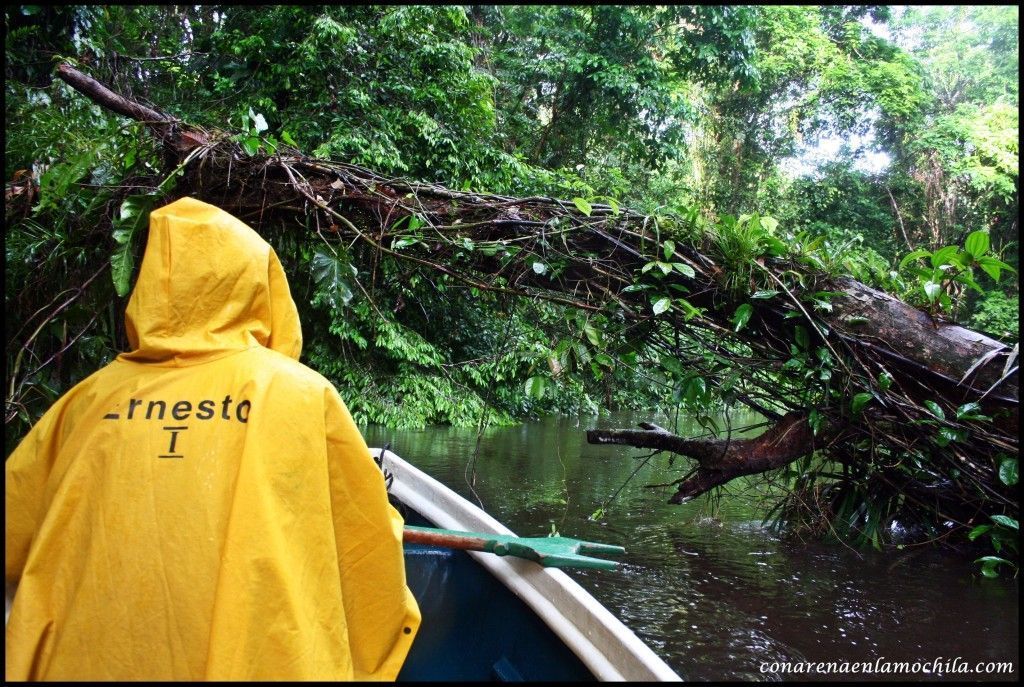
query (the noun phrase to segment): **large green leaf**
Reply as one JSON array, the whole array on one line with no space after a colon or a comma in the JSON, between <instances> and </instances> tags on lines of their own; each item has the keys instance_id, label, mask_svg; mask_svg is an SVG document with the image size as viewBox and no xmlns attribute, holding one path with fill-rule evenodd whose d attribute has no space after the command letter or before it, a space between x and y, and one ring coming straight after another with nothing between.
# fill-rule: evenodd
<instances>
[{"instance_id":1,"label":"large green leaf","mask_svg":"<svg viewBox=\"0 0 1024 687\"><path fill-rule=\"evenodd\" d=\"M116 293L122 297L128 294L135 263L134 254L134 239L140 229L146 225L156 197L152 194L128 196L122 203L119 209L118 217L113 223L113 238L117 246L111 257L112 278Z\"/></svg>"},{"instance_id":2,"label":"large green leaf","mask_svg":"<svg viewBox=\"0 0 1024 687\"><path fill-rule=\"evenodd\" d=\"M975 231L968 236L965 242L965 249L972 257L976 259L982 256L988 251L990 244L990 240L988 232L984 231Z\"/></svg>"},{"instance_id":3,"label":"large green leaf","mask_svg":"<svg viewBox=\"0 0 1024 687\"><path fill-rule=\"evenodd\" d=\"M883 391L887 391L890 387L893 381L892 376L888 372L884 371L879 374L878 379L879 386Z\"/></svg>"},{"instance_id":4,"label":"large green leaf","mask_svg":"<svg viewBox=\"0 0 1024 687\"><path fill-rule=\"evenodd\" d=\"M854 415L859 414L867 403L873 398L872 394L864 392L865 393L859 393L854 396L851 403L851 410Z\"/></svg>"},{"instance_id":5,"label":"large green leaf","mask_svg":"<svg viewBox=\"0 0 1024 687\"><path fill-rule=\"evenodd\" d=\"M1000 481L1009 486L1014 486L1018 483L1019 473L1019 468L1018 459L1014 458L1006 458L1001 463L999 467L999 475Z\"/></svg>"},{"instance_id":6,"label":"large green leaf","mask_svg":"<svg viewBox=\"0 0 1024 687\"><path fill-rule=\"evenodd\" d=\"M968 540L973 541L978 537L992 529L992 526L987 524L983 524L975 527L970 531L967 535Z\"/></svg>"},{"instance_id":7,"label":"large green leaf","mask_svg":"<svg viewBox=\"0 0 1024 687\"><path fill-rule=\"evenodd\" d=\"M990 518L998 524L1010 529L1019 530L1019 525L1018 520L1006 515L994 515Z\"/></svg>"},{"instance_id":8,"label":"large green leaf","mask_svg":"<svg viewBox=\"0 0 1024 687\"><path fill-rule=\"evenodd\" d=\"M694 317L700 317L702 314L702 309L693 306L690 302L683 298L676 298L675 303L682 307L684 314L684 319L687 321Z\"/></svg>"},{"instance_id":9,"label":"large green leaf","mask_svg":"<svg viewBox=\"0 0 1024 687\"><path fill-rule=\"evenodd\" d=\"M982 574L987 577L992 578L998 577L998 572L997 567L1002 564L1013 566L1011 562L1006 559L996 556L985 556L974 561L977 563L982 563Z\"/></svg>"},{"instance_id":10,"label":"large green leaf","mask_svg":"<svg viewBox=\"0 0 1024 687\"><path fill-rule=\"evenodd\" d=\"M1004 262L990 256L983 256L978 259L978 263L981 269L987 273L993 280L999 282L1001 275L1001 271L1004 270L1015 272L1014 268Z\"/></svg>"},{"instance_id":11,"label":"large green leaf","mask_svg":"<svg viewBox=\"0 0 1024 687\"><path fill-rule=\"evenodd\" d=\"M585 199L580 197L572 198L574 204L580 212L587 216L591 215L593 209L591 204Z\"/></svg>"},{"instance_id":12,"label":"large green leaf","mask_svg":"<svg viewBox=\"0 0 1024 687\"><path fill-rule=\"evenodd\" d=\"M801 325L797 325L794 330L796 343L803 350L807 350L809 347L809 335L807 330Z\"/></svg>"},{"instance_id":13,"label":"large green leaf","mask_svg":"<svg viewBox=\"0 0 1024 687\"><path fill-rule=\"evenodd\" d=\"M945 415L942 409L935 401L931 400L925 400L923 403L930 412L935 416L941 420L945 420Z\"/></svg>"},{"instance_id":14,"label":"large green leaf","mask_svg":"<svg viewBox=\"0 0 1024 687\"><path fill-rule=\"evenodd\" d=\"M959 250L956 246L946 246L935 252L931 257L931 262L933 267L938 268L944 265L955 263Z\"/></svg>"},{"instance_id":15,"label":"large green leaf","mask_svg":"<svg viewBox=\"0 0 1024 687\"><path fill-rule=\"evenodd\" d=\"M673 255L675 250L675 242L669 239L664 241L662 246L663 250L664 260L669 261Z\"/></svg>"},{"instance_id":16,"label":"large green leaf","mask_svg":"<svg viewBox=\"0 0 1024 687\"><path fill-rule=\"evenodd\" d=\"M768 254L777 257L785 256L789 249L789 247L785 242L778 238L773 236L766 236L761 239L766 246Z\"/></svg>"},{"instance_id":17,"label":"large green leaf","mask_svg":"<svg viewBox=\"0 0 1024 687\"><path fill-rule=\"evenodd\" d=\"M695 272L692 267L684 263L677 262L672 264L675 269L682 274L690 278L695 278Z\"/></svg>"},{"instance_id":18,"label":"large green leaf","mask_svg":"<svg viewBox=\"0 0 1024 687\"><path fill-rule=\"evenodd\" d=\"M339 298L342 305L347 305L353 297L353 293L346 279L353 275L354 269L348 262L323 247L318 247L312 259L312 274L316 284L326 290L332 306L337 307Z\"/></svg>"},{"instance_id":19,"label":"large green leaf","mask_svg":"<svg viewBox=\"0 0 1024 687\"><path fill-rule=\"evenodd\" d=\"M605 200L611 209L614 216L620 215L620 205L618 201L614 198L607 196L601 197Z\"/></svg>"},{"instance_id":20,"label":"large green leaf","mask_svg":"<svg viewBox=\"0 0 1024 687\"><path fill-rule=\"evenodd\" d=\"M678 377L684 377L686 374L686 369L681 362L672 356L668 355L663 355L658 358L661 366L671 373Z\"/></svg>"},{"instance_id":21,"label":"large green leaf","mask_svg":"<svg viewBox=\"0 0 1024 687\"><path fill-rule=\"evenodd\" d=\"M932 255L931 251L920 249L911 252L903 258L899 264L899 269L901 270L910 262L922 257L928 257Z\"/></svg>"},{"instance_id":22,"label":"large green leaf","mask_svg":"<svg viewBox=\"0 0 1024 687\"><path fill-rule=\"evenodd\" d=\"M945 447L955 441L959 441L966 437L960 431L945 427L940 427L934 439L936 444L941 447Z\"/></svg>"},{"instance_id":23,"label":"large green leaf","mask_svg":"<svg viewBox=\"0 0 1024 687\"><path fill-rule=\"evenodd\" d=\"M976 402L970 402L960 406L956 412L956 416L957 420L975 420L988 421L992 418L980 413L980 405Z\"/></svg>"},{"instance_id":24,"label":"large green leaf","mask_svg":"<svg viewBox=\"0 0 1024 687\"><path fill-rule=\"evenodd\" d=\"M122 297L128 294L130 286L131 277L134 267L134 257L132 251L132 246L130 242L126 242L115 249L111 256L111 272L113 282L117 295Z\"/></svg>"},{"instance_id":25,"label":"large green leaf","mask_svg":"<svg viewBox=\"0 0 1024 687\"><path fill-rule=\"evenodd\" d=\"M733 316L732 321L734 325L734 331L740 331L749 321L753 313L753 308L749 303L744 303L737 308Z\"/></svg>"},{"instance_id":26,"label":"large green leaf","mask_svg":"<svg viewBox=\"0 0 1024 687\"><path fill-rule=\"evenodd\" d=\"M808 423L812 430L813 435L818 435L823 424L823 417L817 409L812 409L809 414L808 419Z\"/></svg>"},{"instance_id":27,"label":"large green leaf","mask_svg":"<svg viewBox=\"0 0 1024 687\"><path fill-rule=\"evenodd\" d=\"M703 398L706 393L706 383L703 377L695 377L687 383L684 395L685 400L690 403L695 403L698 399Z\"/></svg>"},{"instance_id":28,"label":"large green leaf","mask_svg":"<svg viewBox=\"0 0 1024 687\"><path fill-rule=\"evenodd\" d=\"M260 140L257 136L249 136L242 140L241 144L246 153L250 156L254 156L259 152Z\"/></svg>"},{"instance_id":29,"label":"large green leaf","mask_svg":"<svg viewBox=\"0 0 1024 687\"><path fill-rule=\"evenodd\" d=\"M533 376L526 381L525 388L526 394L532 398L539 399L543 397L546 391L548 384L548 379L543 376Z\"/></svg>"}]
</instances>

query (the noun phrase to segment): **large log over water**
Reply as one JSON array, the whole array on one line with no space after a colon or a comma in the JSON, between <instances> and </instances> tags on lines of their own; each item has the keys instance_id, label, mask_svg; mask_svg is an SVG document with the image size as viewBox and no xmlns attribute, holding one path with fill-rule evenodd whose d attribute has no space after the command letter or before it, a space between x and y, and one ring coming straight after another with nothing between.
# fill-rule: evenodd
<instances>
[{"instance_id":1,"label":"large log over water","mask_svg":"<svg viewBox=\"0 0 1024 687\"><path fill-rule=\"evenodd\" d=\"M876 460L882 447L891 461L910 451L930 455L928 494L948 512L957 503L959 512L1017 508L1016 493L997 480L998 460L1018 453L1017 419L1018 389L1016 353L988 336L939 320L854 279L829 277L787 258L762 257L751 266L750 289L736 289L723 266L727 261L712 237L676 238L668 260L685 266L660 280L685 288L687 301L704 312L694 318L678 307L653 315L648 292L635 289L644 265L662 255L666 244L649 216L598 204L586 215L571 202L540 196L519 198L450 190L438 185L386 177L359 166L309 158L285 146L272 156L249 156L224 133L203 131L120 97L66 64L57 74L88 97L128 117L147 122L164 143L169 165L193 156L176 193L193 195L228 210L258 228L311 216L318 233L358 244L379 256L390 255L420 269L437 271L479 289L544 299L641 323L648 341L679 354L677 332L684 332L688 343L748 370L733 397L777 421L757 439L686 440L661 430L590 432L590 440L670 450L697 461L692 475L681 481L673 501L685 500L741 475L773 470L815 450L845 466ZM801 405L800 380L784 370L797 324L809 331L810 345L828 350L836 361L833 382L843 396L814 409ZM417 243L403 247L394 241L410 233L397 219L414 214L424 223ZM825 291L834 293L831 312L812 311L801 295ZM736 334L730 319L743 302L754 308L747 327ZM957 417L957 407L974 401L993 422ZM966 438L938 448L933 437L941 430L964 431ZM749 299L755 283L779 291L773 299ZM857 393L873 395L855 414L849 402ZM558 266L558 270L533 270L534 260ZM820 420L815 434L808 421L813 409ZM924 477L907 481L908 491L922 486ZM743 344L746 353L722 345L727 341ZM944 417L938 418L925 402L938 404ZM800 272L800 286L786 275ZM522 249L513 256L506 250L510 245Z\"/></svg>"},{"instance_id":2,"label":"large log over water","mask_svg":"<svg viewBox=\"0 0 1024 687\"><path fill-rule=\"evenodd\" d=\"M840 337L881 352L892 360L892 365L925 369L934 380L931 385L942 386L940 379L946 382L944 393L965 400L980 393L1015 404L1019 398L1017 373L1007 375L1005 369L1009 348L980 333L930 318L926 313L891 296L848 278L834 280L834 287L843 294L834 304L834 312L821 317Z\"/></svg>"},{"instance_id":3,"label":"large log over water","mask_svg":"<svg viewBox=\"0 0 1024 687\"><path fill-rule=\"evenodd\" d=\"M815 437L804 413L794 412L786 415L769 429L754 439L737 439L733 438L698 440L681 437L651 423L642 423L643 430L587 430L587 441L593 444L623 444L636 447L670 451L696 459L699 466L692 477L685 480L671 499L670 503L681 503L740 476L761 473L781 467L806 454L815 447ZM818 447L825 443L818 440Z\"/></svg>"}]
</instances>

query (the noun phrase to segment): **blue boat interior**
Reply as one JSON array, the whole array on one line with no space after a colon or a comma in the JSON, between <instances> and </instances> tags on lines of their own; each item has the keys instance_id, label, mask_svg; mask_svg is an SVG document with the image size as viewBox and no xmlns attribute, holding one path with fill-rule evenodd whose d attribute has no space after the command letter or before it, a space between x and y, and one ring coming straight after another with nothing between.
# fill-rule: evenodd
<instances>
[{"instance_id":1,"label":"blue boat interior","mask_svg":"<svg viewBox=\"0 0 1024 687\"><path fill-rule=\"evenodd\" d=\"M407 582L419 605L422 615L422 624L405 663L398 677L398 681L592 681L594 677L581 661L529 607L464 551L414 544L405 544L405 555ZM419 515L406 511L406 524L433 526Z\"/></svg>"}]
</instances>

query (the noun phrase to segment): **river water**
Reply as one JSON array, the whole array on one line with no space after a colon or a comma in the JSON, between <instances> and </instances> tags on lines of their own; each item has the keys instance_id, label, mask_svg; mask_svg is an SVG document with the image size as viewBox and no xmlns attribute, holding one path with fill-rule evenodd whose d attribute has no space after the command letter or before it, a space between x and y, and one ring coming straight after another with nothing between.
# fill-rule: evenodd
<instances>
[{"instance_id":1,"label":"river water","mask_svg":"<svg viewBox=\"0 0 1024 687\"><path fill-rule=\"evenodd\" d=\"M983 579L970 561L921 546L885 553L781 538L762 525L763 505L756 482L736 487L713 504L702 498L680 506L667 505L673 487L646 488L681 477L679 461L671 469L664 454L644 462L645 451L621 446L593 446L586 443L586 428L632 427L651 417L624 413L582 418L557 417L484 431L474 463L477 431L442 427L413 430L363 428L369 446L391 445L393 451L484 509L521 536L543 536L555 529L563 536L623 545L627 550L617 571L566 571L688 680L869 679L937 679L938 675L924 673L924 664L947 671L943 678L1006 680L1019 676L1019 591L1016 579ZM881 672L862 675L772 673L772 662L871 662L873 671L898 670L894 662L907 662L923 672ZM1013 662L1013 674L955 672L990 662ZM733 427L751 423L757 418L732 413ZM599 521L587 519L616 492ZM702 430L682 421L677 431L696 435Z\"/></svg>"}]
</instances>

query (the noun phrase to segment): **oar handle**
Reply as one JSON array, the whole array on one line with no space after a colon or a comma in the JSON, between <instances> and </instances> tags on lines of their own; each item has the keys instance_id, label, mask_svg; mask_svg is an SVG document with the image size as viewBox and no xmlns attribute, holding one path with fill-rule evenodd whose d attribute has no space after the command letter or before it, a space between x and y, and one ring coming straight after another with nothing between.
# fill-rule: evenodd
<instances>
[{"instance_id":1,"label":"oar handle","mask_svg":"<svg viewBox=\"0 0 1024 687\"><path fill-rule=\"evenodd\" d=\"M470 533L456 533L452 531L406 526L403 533L403 542L421 544L453 549L482 551L486 550L487 540L481 537L474 536Z\"/></svg>"}]
</instances>

